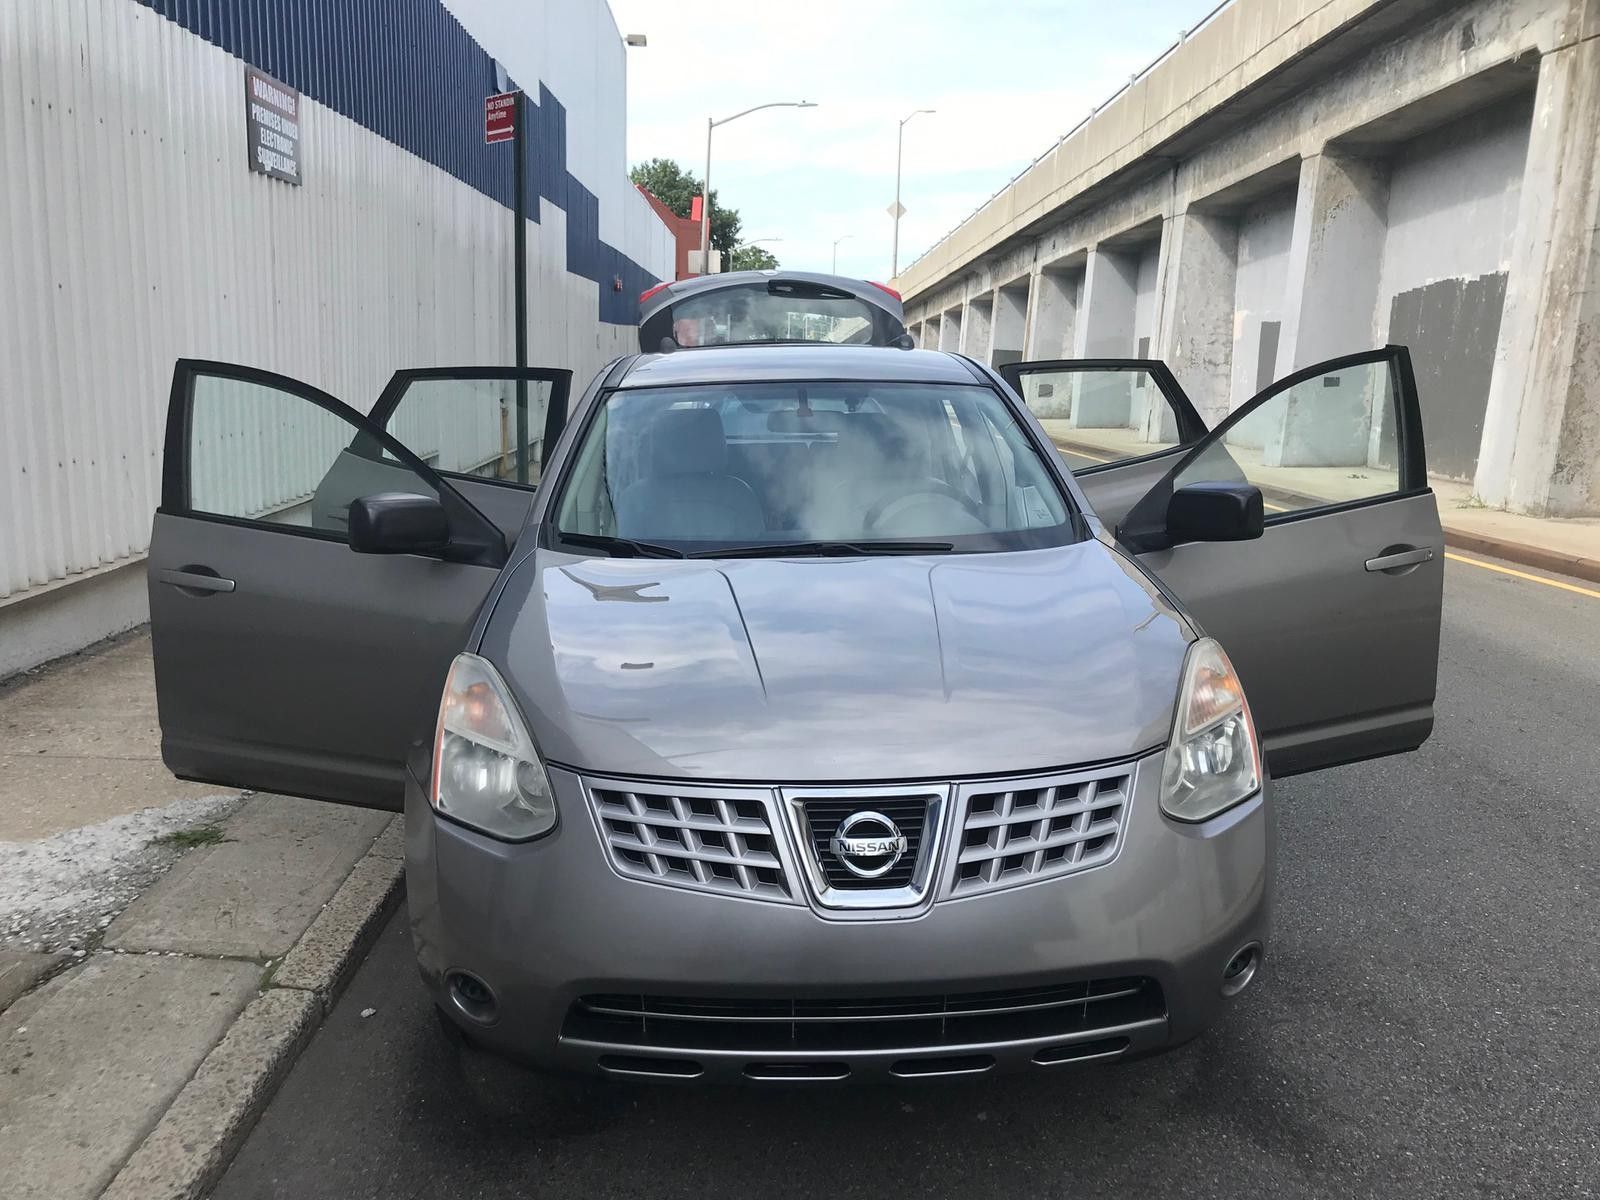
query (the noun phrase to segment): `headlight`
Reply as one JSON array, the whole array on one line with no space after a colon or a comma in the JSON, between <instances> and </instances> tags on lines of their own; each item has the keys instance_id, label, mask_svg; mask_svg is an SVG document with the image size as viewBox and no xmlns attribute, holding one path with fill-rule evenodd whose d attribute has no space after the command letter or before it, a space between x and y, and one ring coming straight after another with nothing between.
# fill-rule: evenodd
<instances>
[{"instance_id":1,"label":"headlight","mask_svg":"<svg viewBox=\"0 0 1600 1200\"><path fill-rule=\"evenodd\" d=\"M1240 681L1218 642L1204 637L1190 646L1185 665L1171 740L1165 756L1160 807L1169 817L1190 822L1205 820L1245 800L1260 789L1261 770L1257 736Z\"/></svg>"},{"instance_id":2,"label":"headlight","mask_svg":"<svg viewBox=\"0 0 1600 1200\"><path fill-rule=\"evenodd\" d=\"M487 660L464 652L454 660L444 689L435 737L430 800L436 811L499 839L526 840L549 832L557 822L555 803L544 767L503 680Z\"/></svg>"}]
</instances>

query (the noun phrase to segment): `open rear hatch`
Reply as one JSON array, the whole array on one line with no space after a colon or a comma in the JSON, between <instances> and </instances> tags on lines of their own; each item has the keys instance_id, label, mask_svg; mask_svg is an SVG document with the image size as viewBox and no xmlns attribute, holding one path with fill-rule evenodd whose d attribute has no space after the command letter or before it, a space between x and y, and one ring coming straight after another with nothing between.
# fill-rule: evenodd
<instances>
[{"instance_id":1,"label":"open rear hatch","mask_svg":"<svg viewBox=\"0 0 1600 1200\"><path fill-rule=\"evenodd\" d=\"M786 271L748 271L698 277L655 287L641 295L640 349L652 353L692 346L811 342L889 346L908 345L899 295L884 285L840 276Z\"/></svg>"}]
</instances>

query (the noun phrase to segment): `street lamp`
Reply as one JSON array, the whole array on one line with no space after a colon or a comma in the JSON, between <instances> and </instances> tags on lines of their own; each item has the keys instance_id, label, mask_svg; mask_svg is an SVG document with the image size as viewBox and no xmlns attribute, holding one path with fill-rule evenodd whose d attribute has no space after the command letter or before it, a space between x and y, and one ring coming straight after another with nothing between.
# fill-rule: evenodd
<instances>
[{"instance_id":1,"label":"street lamp","mask_svg":"<svg viewBox=\"0 0 1600 1200\"><path fill-rule=\"evenodd\" d=\"M701 231L701 260L702 274L709 274L709 235L711 200L710 178L711 168L712 133L717 126L729 123L753 112L776 107L790 107L803 108L816 107L815 103L810 101L792 102L771 102L755 106L721 119L708 118L706 164L703 187Z\"/></svg>"},{"instance_id":2,"label":"street lamp","mask_svg":"<svg viewBox=\"0 0 1600 1200\"><path fill-rule=\"evenodd\" d=\"M897 136L896 180L894 205L891 211L894 225L891 273L891 279L898 275L898 246L900 218L904 211L901 204L901 172L903 141L903 131L906 124L917 115L935 113L934 109L918 109L900 120Z\"/></svg>"},{"instance_id":3,"label":"street lamp","mask_svg":"<svg viewBox=\"0 0 1600 1200\"><path fill-rule=\"evenodd\" d=\"M837 274L837 253L839 244L844 240L847 240L854 236L851 234L845 234L833 241L832 264L832 273Z\"/></svg>"}]
</instances>

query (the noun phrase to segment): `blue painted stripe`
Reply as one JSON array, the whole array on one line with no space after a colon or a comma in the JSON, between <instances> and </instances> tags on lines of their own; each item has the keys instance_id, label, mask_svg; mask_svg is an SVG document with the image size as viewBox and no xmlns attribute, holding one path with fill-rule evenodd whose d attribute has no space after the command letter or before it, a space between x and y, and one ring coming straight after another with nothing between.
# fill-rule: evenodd
<instances>
[{"instance_id":1,"label":"blue painted stripe","mask_svg":"<svg viewBox=\"0 0 1600 1200\"><path fill-rule=\"evenodd\" d=\"M137 0L175 23L288 84L511 209L514 183L512 156L508 145L486 146L482 139L482 100L496 90L496 62L437 0ZM658 281L657 277L599 236L598 199L566 166L567 119L564 107L542 82L524 101L530 129L527 213L537 222L541 197L567 213L567 270L599 284L599 320L615 324L637 324L639 294Z\"/></svg>"}]
</instances>

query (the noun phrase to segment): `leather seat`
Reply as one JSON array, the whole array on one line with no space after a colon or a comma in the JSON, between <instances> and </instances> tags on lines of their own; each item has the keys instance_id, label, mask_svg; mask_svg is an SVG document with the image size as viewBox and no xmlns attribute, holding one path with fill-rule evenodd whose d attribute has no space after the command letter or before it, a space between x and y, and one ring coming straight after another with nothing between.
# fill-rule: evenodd
<instances>
[{"instance_id":1,"label":"leather seat","mask_svg":"<svg viewBox=\"0 0 1600 1200\"><path fill-rule=\"evenodd\" d=\"M727 443L720 415L712 409L671 409L657 415L646 430L643 451L645 475L624 489L614 502L618 536L650 540L741 540L758 538L767 530L762 505L748 483L727 472Z\"/></svg>"}]
</instances>

